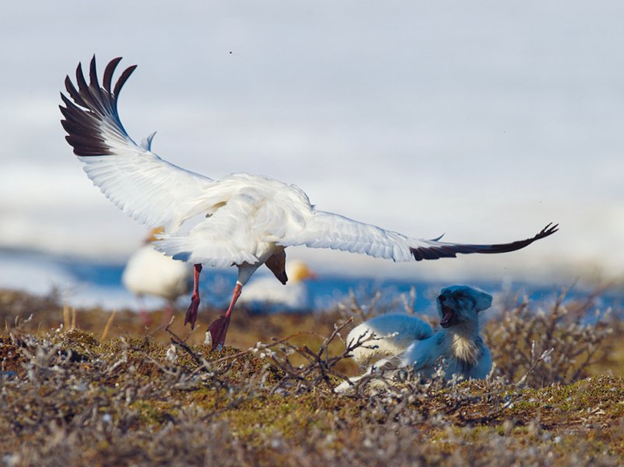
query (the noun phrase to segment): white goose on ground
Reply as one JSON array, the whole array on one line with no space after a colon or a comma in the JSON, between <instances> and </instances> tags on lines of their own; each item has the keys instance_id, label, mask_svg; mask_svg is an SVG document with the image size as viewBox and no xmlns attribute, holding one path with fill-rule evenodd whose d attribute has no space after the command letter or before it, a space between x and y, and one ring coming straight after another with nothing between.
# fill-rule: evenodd
<instances>
[{"instance_id":1,"label":"white goose on ground","mask_svg":"<svg viewBox=\"0 0 624 467\"><path fill-rule=\"evenodd\" d=\"M314 248L330 248L400 261L429 260L471 253L502 253L520 249L557 231L557 226L551 224L529 239L502 244L484 245L451 243L415 238L316 209L302 190L295 186L261 176L242 173L231 174L218 181L176 166L162 159L151 150L152 134L140 145L136 144L123 127L118 112L119 93L136 66L127 67L113 87L113 74L121 58L113 59L107 66L100 86L94 57L90 63L88 84L79 63L76 72L76 87L68 76L65 85L69 97L61 94L64 106L59 106L64 117L62 124L67 133L66 139L81 162L87 175L114 204L131 217L151 227L164 226L165 232L155 244L157 249L175 258L193 263L195 286L185 320L195 326L199 304L198 281L203 266L225 267L235 265L238 269L237 281L228 310L208 328L213 348L221 348L224 343L232 312L243 287L258 268L265 264L281 282L285 283L285 247L303 245ZM185 222L199 215L204 219L187 231L181 228Z\"/></svg>"},{"instance_id":2,"label":"white goose on ground","mask_svg":"<svg viewBox=\"0 0 624 467\"><path fill-rule=\"evenodd\" d=\"M163 317L163 323L168 322L175 309L175 303L180 296L188 294L191 290L192 268L188 263L175 260L156 250L153 244L158 234L162 232L161 227L151 231L143 246L136 250L129 258L122 274L122 282L127 289L135 294L139 301L139 313L145 325L150 324L151 320L143 302L144 295L150 295L166 299L166 305Z\"/></svg>"},{"instance_id":3,"label":"white goose on ground","mask_svg":"<svg viewBox=\"0 0 624 467\"><path fill-rule=\"evenodd\" d=\"M288 282L282 285L270 277L260 277L252 279L245 287L245 293L241 295L238 304L244 304L253 310L258 310L262 312L283 311L291 312L302 311L308 311L310 307L308 290L306 281L317 278L315 274L303 260L293 260L286 265L286 275Z\"/></svg>"}]
</instances>

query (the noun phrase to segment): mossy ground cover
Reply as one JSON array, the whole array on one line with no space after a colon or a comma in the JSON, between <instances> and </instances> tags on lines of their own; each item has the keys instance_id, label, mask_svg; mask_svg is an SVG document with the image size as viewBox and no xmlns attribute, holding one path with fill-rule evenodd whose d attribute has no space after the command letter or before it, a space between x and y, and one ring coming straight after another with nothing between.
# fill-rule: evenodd
<instances>
[{"instance_id":1,"label":"mossy ground cover","mask_svg":"<svg viewBox=\"0 0 624 467\"><path fill-rule=\"evenodd\" d=\"M175 320L168 330L159 326L159 313L154 314L155 325L146 330L131 311L119 311L110 322L112 310L68 310L54 297L36 297L12 291L1 291L0 314L6 324L0 340L1 377L0 449L4 465L321 465L620 465L624 464L624 381L620 372L623 363L612 356L621 354L623 332L616 321L610 322L608 335L596 330L578 345L594 342L598 349L588 349L595 361L578 372L585 358L557 357L541 362L527 350L526 365L538 379L520 378L522 361L505 357L509 343L499 343L501 321L487 324L494 355L500 355L501 369L491 380L462 382L454 386L434 382L405 381L351 395L337 395L333 390L343 376L358 372L349 358L331 360L345 351L339 336L327 340L346 319L343 314L248 316L241 312L233 318L230 345L217 354L202 345L206 324L218 314L213 310L201 310L205 321L192 333ZM563 320L552 326L552 342L567 342L577 329ZM554 369L567 375L579 373L575 380L548 380ZM518 321L510 329L517 333L529 333ZM503 319L525 318L519 310ZM259 341L266 344L249 351Z\"/></svg>"}]
</instances>

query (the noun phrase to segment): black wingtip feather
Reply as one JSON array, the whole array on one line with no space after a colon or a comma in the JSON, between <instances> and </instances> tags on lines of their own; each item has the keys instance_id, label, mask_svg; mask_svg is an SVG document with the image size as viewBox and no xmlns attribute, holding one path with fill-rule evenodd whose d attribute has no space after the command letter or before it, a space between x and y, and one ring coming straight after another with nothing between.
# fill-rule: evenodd
<instances>
[{"instance_id":1,"label":"black wingtip feather","mask_svg":"<svg viewBox=\"0 0 624 467\"><path fill-rule=\"evenodd\" d=\"M99 84L98 75L97 77L96 61L95 54L90 61L89 74L90 83L89 84L90 89L93 95L98 98L99 102L100 103L105 105L105 99L103 94L102 89Z\"/></svg>"},{"instance_id":2,"label":"black wingtip feather","mask_svg":"<svg viewBox=\"0 0 624 467\"><path fill-rule=\"evenodd\" d=\"M106 67L103 78L103 85L104 89L111 93L112 93L111 87L113 74L120 61L122 60L122 57L118 57L113 59L112 59Z\"/></svg>"},{"instance_id":3,"label":"black wingtip feather","mask_svg":"<svg viewBox=\"0 0 624 467\"><path fill-rule=\"evenodd\" d=\"M98 79L95 54L89 63L89 83L87 83L81 62L76 69L76 79L74 84L68 75L65 80L65 86L70 99L61 92L61 97L65 106L60 108L64 118L61 122L68 135L66 139L73 148L75 154L80 156L113 155L113 150L107 140L107 132L109 137L111 131L131 141L124 128L119 118L117 110L118 96L125 83L136 68L136 65L128 67L121 75L115 84L113 92L111 90L114 71L121 60L121 56L111 60L106 67L101 86Z\"/></svg>"},{"instance_id":4,"label":"black wingtip feather","mask_svg":"<svg viewBox=\"0 0 624 467\"><path fill-rule=\"evenodd\" d=\"M88 89L88 85L86 82L82 68L82 64L80 61L76 69L76 81L78 85L78 88L84 99L85 95L89 96Z\"/></svg>"},{"instance_id":5,"label":"black wingtip feather","mask_svg":"<svg viewBox=\"0 0 624 467\"><path fill-rule=\"evenodd\" d=\"M94 54L90 62L89 71L90 84L92 88L97 88L99 91L99 84L97 74L96 63L96 59Z\"/></svg>"},{"instance_id":6,"label":"black wingtip feather","mask_svg":"<svg viewBox=\"0 0 624 467\"><path fill-rule=\"evenodd\" d=\"M495 254L515 251L524 248L536 241L547 237L555 233L559 230L559 225L551 222L537 234L533 237L528 239L503 244L483 245L461 244L456 244L440 242L433 242L430 246L414 248L409 248L412 255L416 261L437 259L447 257L456 257L457 254L469 254L473 253L486 254Z\"/></svg>"},{"instance_id":7,"label":"black wingtip feather","mask_svg":"<svg viewBox=\"0 0 624 467\"><path fill-rule=\"evenodd\" d=\"M87 107L87 103L83 100L79 93L73 84L69 76L66 76L65 82L65 86L67 91L72 99L80 106ZM64 95L61 93L62 97Z\"/></svg>"},{"instance_id":8,"label":"black wingtip feather","mask_svg":"<svg viewBox=\"0 0 624 467\"><path fill-rule=\"evenodd\" d=\"M125 83L137 67L137 65L133 65L124 70L124 71L120 77L115 85L113 95L118 96L121 90Z\"/></svg>"}]
</instances>

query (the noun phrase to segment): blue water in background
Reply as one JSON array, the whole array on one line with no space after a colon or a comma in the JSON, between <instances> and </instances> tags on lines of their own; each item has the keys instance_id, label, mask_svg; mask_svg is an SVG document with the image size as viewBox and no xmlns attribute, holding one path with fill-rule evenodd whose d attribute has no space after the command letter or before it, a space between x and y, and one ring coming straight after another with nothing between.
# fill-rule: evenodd
<instances>
[{"instance_id":1,"label":"blue water in background","mask_svg":"<svg viewBox=\"0 0 624 467\"><path fill-rule=\"evenodd\" d=\"M434 299L442 288L453 284L446 283L360 277L347 277L335 275L320 275L317 279L306 282L310 299L309 304L311 310L326 310L335 307L337 303L347 301L352 293L360 305L368 305L378 291L382 295L376 303L380 307L395 308L400 312L405 309L399 296L403 295L411 301L410 294L415 291L412 309L419 313L435 313ZM579 288L553 285L543 286L532 284L516 283L511 285L492 281L470 281L468 285L479 288L493 294L508 294L512 300L516 297L520 302L526 295L531 301L553 303L561 293L563 287L567 289L566 296L570 299L582 299L589 296L593 291ZM218 307L226 307L231 297L231 292L236 280L236 270L232 268L224 270L205 268L202 274L201 286L205 302ZM70 274L79 279L105 288L120 289L123 265L108 264L91 264L68 262L64 266ZM596 308L605 309L609 307L619 308L624 299L624 293L611 290L596 298Z\"/></svg>"},{"instance_id":2,"label":"blue water in background","mask_svg":"<svg viewBox=\"0 0 624 467\"><path fill-rule=\"evenodd\" d=\"M22 251L0 250L0 287L23 289L39 294L48 293L51 288L59 290L64 301L74 306L101 306L108 309L137 308L136 298L122 286L121 280L124 264L95 262ZM435 313L434 301L440 289L454 283L418 281L389 278L347 277L321 273L318 278L307 282L309 299L309 308L315 310L327 310L336 307L337 303L348 303L350 294L354 294L359 304L365 307L369 305L376 292L381 292L381 296L375 306L388 311L406 311L401 296L409 298L411 290L416 291L412 309L420 313ZM480 288L491 294L511 300L522 300L525 295L533 302L553 303L561 292L562 287L566 288L568 299L582 299L591 295L594 289L555 283L545 285L488 281L471 281L464 284ZM202 303L219 307L227 307L236 278L236 270L205 268L201 279ZM620 310L624 301L624 290L612 288L599 295L595 300L595 309L605 310L612 306L617 316L622 316ZM153 298L146 301L147 308L159 308L164 303L159 299ZM180 297L183 306L188 297Z\"/></svg>"},{"instance_id":3,"label":"blue water in background","mask_svg":"<svg viewBox=\"0 0 624 467\"><path fill-rule=\"evenodd\" d=\"M411 289L415 288L416 296L414 308L417 312L426 310L431 301L426 297L435 291L447 285L391 279L356 278L333 275L321 275L317 279L306 282L310 299L310 308L327 309L334 303L348 297L352 291L364 304L371 299L377 291L381 291L383 295L391 295L410 294ZM83 282L94 284L104 288L116 289L122 287L121 280L124 265L108 264L78 263L68 261L62 265L72 276ZM201 280L201 287L206 293L206 298L209 303L219 306L226 306L230 299L231 291L236 281L236 270L232 268L227 270L204 268ZM496 286L492 283L471 283L471 285L493 292L500 291L501 285ZM546 290L532 290L532 297L543 297L552 293L552 289ZM216 297L213 291L217 289Z\"/></svg>"}]
</instances>

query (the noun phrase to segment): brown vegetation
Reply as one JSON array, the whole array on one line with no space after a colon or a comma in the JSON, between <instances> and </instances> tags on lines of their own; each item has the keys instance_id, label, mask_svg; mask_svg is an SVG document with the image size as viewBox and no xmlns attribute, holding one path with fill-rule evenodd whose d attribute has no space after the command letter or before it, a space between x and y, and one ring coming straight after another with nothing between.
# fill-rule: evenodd
<instances>
[{"instance_id":1,"label":"brown vegetation","mask_svg":"<svg viewBox=\"0 0 624 467\"><path fill-rule=\"evenodd\" d=\"M424 384L406 374L388 376L385 388L346 397L332 391L345 375L358 371L345 355L342 338L349 329L349 317L371 316L378 311L375 305L352 297L332 312L315 315L236 316L229 337L233 346L212 354L202 345L205 322L193 334L176 322L168 329L142 329L135 313L116 312L111 322L111 310L71 310L62 306L56 296L36 297L14 291L0 291L0 315L7 325L0 340L1 370L0 448L4 465L300 465L593 465L621 465L624 461L624 384L621 361L615 361L623 332L619 323L607 317L586 325L583 317L592 304L561 300L542 313L531 303L514 304L488 323L485 334L497 366L490 380L446 385L439 378ZM203 310L199 315L207 321L217 313ZM409 310L409 299L400 302ZM101 339L108 322L107 337Z\"/></svg>"}]
</instances>

